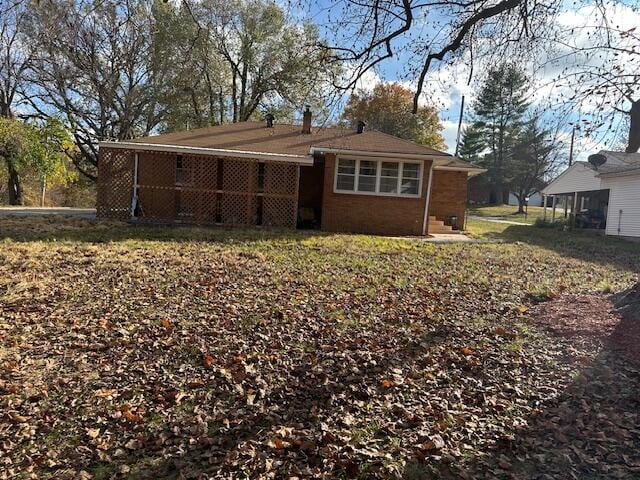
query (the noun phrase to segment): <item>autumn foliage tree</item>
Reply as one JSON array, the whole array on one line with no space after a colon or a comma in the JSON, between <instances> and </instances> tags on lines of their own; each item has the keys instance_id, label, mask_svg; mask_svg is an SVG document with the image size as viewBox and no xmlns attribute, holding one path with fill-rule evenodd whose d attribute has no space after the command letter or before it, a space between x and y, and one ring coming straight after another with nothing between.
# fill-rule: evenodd
<instances>
[{"instance_id":1,"label":"autumn foliage tree","mask_svg":"<svg viewBox=\"0 0 640 480\"><path fill-rule=\"evenodd\" d=\"M344 111L343 119L354 127L358 121L364 121L368 127L382 132L390 134L438 149L446 148L443 137L441 133L443 128L436 109L431 106L420 106L415 114L412 112L414 92L398 83L378 83L371 92L362 90L352 94Z\"/></svg>"}]
</instances>

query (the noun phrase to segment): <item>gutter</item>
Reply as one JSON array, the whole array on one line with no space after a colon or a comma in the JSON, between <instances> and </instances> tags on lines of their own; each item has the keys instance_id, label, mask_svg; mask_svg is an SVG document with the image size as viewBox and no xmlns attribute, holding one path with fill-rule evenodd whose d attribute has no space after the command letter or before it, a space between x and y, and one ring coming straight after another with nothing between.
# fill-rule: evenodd
<instances>
[{"instance_id":1,"label":"gutter","mask_svg":"<svg viewBox=\"0 0 640 480\"><path fill-rule=\"evenodd\" d=\"M471 166L449 166L448 163L455 159L453 156L444 154L440 155L424 154L412 154L388 152L380 152L356 150L332 148L310 147L310 154L321 153L331 153L348 156L349 155L355 155L360 157L385 158L397 160L400 159L431 161L433 170L460 171L468 172L469 176L474 176L486 172L486 169Z\"/></svg>"},{"instance_id":2,"label":"gutter","mask_svg":"<svg viewBox=\"0 0 640 480\"><path fill-rule=\"evenodd\" d=\"M380 152L333 148L314 147L312 146L309 151L312 156L315 153L332 153L346 155L353 155L375 157L381 157L397 159L427 160L431 160L435 161L440 160L449 162L454 158L450 155L413 154L390 152Z\"/></svg>"},{"instance_id":3,"label":"gutter","mask_svg":"<svg viewBox=\"0 0 640 480\"><path fill-rule=\"evenodd\" d=\"M475 176L486 172L488 170L486 169L470 167L460 167L441 165L443 166L437 166L433 166L434 170L449 171L461 171L468 172L468 176Z\"/></svg>"},{"instance_id":4,"label":"gutter","mask_svg":"<svg viewBox=\"0 0 640 480\"><path fill-rule=\"evenodd\" d=\"M233 150L201 147L191 147L174 145L156 144L136 142L118 142L104 141L99 143L99 147L140 151L155 151L216 156L222 157L245 158L276 162L293 163L299 165L313 165L313 158L309 156L246 151Z\"/></svg>"}]
</instances>

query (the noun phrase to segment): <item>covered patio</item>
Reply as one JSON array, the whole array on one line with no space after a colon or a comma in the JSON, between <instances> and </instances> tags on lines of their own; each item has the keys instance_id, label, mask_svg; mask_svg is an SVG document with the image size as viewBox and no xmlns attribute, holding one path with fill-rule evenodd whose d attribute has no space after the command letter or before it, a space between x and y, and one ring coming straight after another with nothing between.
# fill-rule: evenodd
<instances>
[{"instance_id":1,"label":"covered patio","mask_svg":"<svg viewBox=\"0 0 640 480\"><path fill-rule=\"evenodd\" d=\"M593 165L587 162L577 162L568 168L554 180L542 191L543 197L544 219L554 222L559 218L567 219L574 227L578 218L578 226L600 229L605 227L607 213L609 201L609 189L603 187L600 178L595 170ZM559 207L560 213L556 212Z\"/></svg>"},{"instance_id":2,"label":"covered patio","mask_svg":"<svg viewBox=\"0 0 640 480\"><path fill-rule=\"evenodd\" d=\"M543 196L544 216L545 220L550 219L552 222L559 218L569 219L575 226L576 215L586 211L595 212L602 212L603 218L602 223L593 224L592 228L600 229L605 227L609 200L609 189L596 190L556 193ZM557 208L561 210L557 214Z\"/></svg>"}]
</instances>

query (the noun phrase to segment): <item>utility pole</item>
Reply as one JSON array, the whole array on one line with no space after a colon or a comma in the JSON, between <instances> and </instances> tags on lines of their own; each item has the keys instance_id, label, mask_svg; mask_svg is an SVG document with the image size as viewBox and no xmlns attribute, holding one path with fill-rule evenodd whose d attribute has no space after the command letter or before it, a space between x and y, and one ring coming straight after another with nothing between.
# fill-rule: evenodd
<instances>
[{"instance_id":1,"label":"utility pole","mask_svg":"<svg viewBox=\"0 0 640 480\"><path fill-rule=\"evenodd\" d=\"M456 141L456 144L454 156L456 156L457 157L459 149L461 133L464 109L465 97L466 96L462 95L460 109L458 125Z\"/></svg>"},{"instance_id":2,"label":"utility pole","mask_svg":"<svg viewBox=\"0 0 640 480\"><path fill-rule=\"evenodd\" d=\"M569 157L569 167L571 167L573 162L574 141L575 136L575 132L577 128L577 125L573 125L571 139Z\"/></svg>"}]
</instances>

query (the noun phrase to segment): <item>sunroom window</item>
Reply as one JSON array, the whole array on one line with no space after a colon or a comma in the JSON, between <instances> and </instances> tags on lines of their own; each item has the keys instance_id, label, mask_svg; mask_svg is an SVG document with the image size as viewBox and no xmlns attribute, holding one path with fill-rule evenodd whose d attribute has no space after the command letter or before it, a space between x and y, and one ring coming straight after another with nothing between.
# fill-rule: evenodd
<instances>
[{"instance_id":1,"label":"sunroom window","mask_svg":"<svg viewBox=\"0 0 640 480\"><path fill-rule=\"evenodd\" d=\"M337 178L337 190L353 191L355 188L355 183L356 161L354 160L341 159L338 165Z\"/></svg>"},{"instance_id":2,"label":"sunroom window","mask_svg":"<svg viewBox=\"0 0 640 480\"><path fill-rule=\"evenodd\" d=\"M359 192L376 192L377 173L378 161L371 161L361 160L359 163L359 167L358 184L357 188Z\"/></svg>"},{"instance_id":3,"label":"sunroom window","mask_svg":"<svg viewBox=\"0 0 640 480\"><path fill-rule=\"evenodd\" d=\"M381 168L380 185L380 193L398 193L399 167L399 162L382 162Z\"/></svg>"},{"instance_id":4,"label":"sunroom window","mask_svg":"<svg viewBox=\"0 0 640 480\"><path fill-rule=\"evenodd\" d=\"M420 169L418 164L404 163L402 170L402 177L401 188L400 192L403 194L417 195L419 191L419 181Z\"/></svg>"},{"instance_id":5,"label":"sunroom window","mask_svg":"<svg viewBox=\"0 0 640 480\"><path fill-rule=\"evenodd\" d=\"M335 186L335 192L350 193L374 194L386 196L419 196L421 180L421 163L384 160L372 160L339 158L336 171Z\"/></svg>"}]
</instances>

